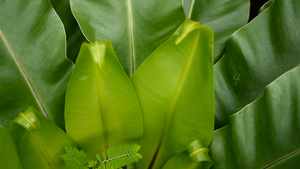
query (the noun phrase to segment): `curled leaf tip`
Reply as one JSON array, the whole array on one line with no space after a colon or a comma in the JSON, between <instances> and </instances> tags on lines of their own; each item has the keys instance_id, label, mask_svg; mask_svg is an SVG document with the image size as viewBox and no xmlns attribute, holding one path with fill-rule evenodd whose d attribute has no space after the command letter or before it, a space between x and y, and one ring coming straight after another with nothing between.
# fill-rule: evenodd
<instances>
[{"instance_id":1,"label":"curled leaf tip","mask_svg":"<svg viewBox=\"0 0 300 169\"><path fill-rule=\"evenodd\" d=\"M27 130L27 131L32 132L40 128L40 123L38 119L34 113L32 108L30 106L27 110L21 113L19 113L19 115L14 121L21 126Z\"/></svg>"},{"instance_id":2,"label":"curled leaf tip","mask_svg":"<svg viewBox=\"0 0 300 169\"><path fill-rule=\"evenodd\" d=\"M98 41L95 42L91 44L89 44L89 48L91 52L91 56L94 58L92 58L95 64L99 66L98 67L101 73L102 71L103 73L105 63L105 59L106 49L107 42L96 42Z\"/></svg>"},{"instance_id":3,"label":"curled leaf tip","mask_svg":"<svg viewBox=\"0 0 300 169\"><path fill-rule=\"evenodd\" d=\"M188 19L186 19L183 24L182 32L180 34L177 38L175 42L176 46L177 45L184 39L194 30L200 27L200 24L197 22L192 21Z\"/></svg>"},{"instance_id":4,"label":"curled leaf tip","mask_svg":"<svg viewBox=\"0 0 300 169\"><path fill-rule=\"evenodd\" d=\"M188 145L187 150L189 153L189 157L195 162L203 163L203 165L210 166L212 165L212 161L208 153L209 153L209 149L202 144L199 140L195 140Z\"/></svg>"}]
</instances>

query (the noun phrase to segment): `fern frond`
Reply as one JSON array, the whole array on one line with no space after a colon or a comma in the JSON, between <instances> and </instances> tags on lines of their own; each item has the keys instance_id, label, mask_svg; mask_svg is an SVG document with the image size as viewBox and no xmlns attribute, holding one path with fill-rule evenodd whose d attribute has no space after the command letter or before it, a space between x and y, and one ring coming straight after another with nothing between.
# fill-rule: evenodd
<instances>
[{"instance_id":1,"label":"fern frond","mask_svg":"<svg viewBox=\"0 0 300 169\"><path fill-rule=\"evenodd\" d=\"M142 157L142 155L138 153L137 153L140 148L140 145L136 144L132 144L130 145L122 145L110 148L107 151L107 159L103 159L101 162L101 164L107 163L106 164L107 168L111 169L109 168L113 167L115 169L117 169L121 167L126 166L133 163L138 162Z\"/></svg>"},{"instance_id":2,"label":"fern frond","mask_svg":"<svg viewBox=\"0 0 300 169\"><path fill-rule=\"evenodd\" d=\"M65 147L66 153L61 156L64 161L67 168L70 169L88 169L88 165L89 159L87 158L87 154L83 151L81 150L80 152L77 148L73 147Z\"/></svg>"}]
</instances>

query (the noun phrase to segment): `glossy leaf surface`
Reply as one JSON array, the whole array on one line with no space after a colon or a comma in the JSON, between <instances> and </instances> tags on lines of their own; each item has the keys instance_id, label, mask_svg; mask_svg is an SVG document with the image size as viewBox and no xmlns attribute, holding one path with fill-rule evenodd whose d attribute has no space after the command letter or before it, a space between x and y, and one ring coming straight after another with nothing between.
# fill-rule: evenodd
<instances>
[{"instance_id":1,"label":"glossy leaf surface","mask_svg":"<svg viewBox=\"0 0 300 169\"><path fill-rule=\"evenodd\" d=\"M264 87L287 71L299 65L300 61L300 33L299 29L300 25L300 12L298 8L300 7L300 1L296 0L276 0L273 5L266 9L246 26L242 28L233 35L228 42L226 52L220 61L214 66L215 80L216 108L216 127L218 128L228 124L229 116L245 106L262 95Z\"/></svg>"},{"instance_id":2,"label":"glossy leaf surface","mask_svg":"<svg viewBox=\"0 0 300 169\"><path fill-rule=\"evenodd\" d=\"M61 155L65 153L64 146L75 146L75 144L71 138L59 128L54 124L47 119L41 113L30 107L27 110L19 114L19 116L10 122L10 127L13 139L17 148L17 149L23 169L28 169L38 168L45 169L58 169L65 168L65 166Z\"/></svg>"},{"instance_id":3,"label":"glossy leaf surface","mask_svg":"<svg viewBox=\"0 0 300 169\"><path fill-rule=\"evenodd\" d=\"M122 67L115 54L110 42L96 42L92 44L83 44L80 52L73 72L69 83L66 95L66 105L65 109L66 131L90 157L94 157L96 153L105 152L109 147L124 144L130 143L134 140L141 138L143 133L141 113L135 93L128 77Z\"/></svg>"},{"instance_id":4,"label":"glossy leaf surface","mask_svg":"<svg viewBox=\"0 0 300 169\"><path fill-rule=\"evenodd\" d=\"M173 36L156 50L141 66L133 76L131 80L139 100L143 115L144 133L144 138L140 141L141 149L140 153L145 157L137 164L138 168L148 168L152 158L154 158L155 151L158 151L153 168L162 168L165 162L176 154L183 152L192 141L198 139L207 147L212 137L213 129L214 115L213 72L212 65L213 35L211 29L205 26L201 26L196 22L186 20L182 26L177 30Z\"/></svg>"},{"instance_id":5,"label":"glossy leaf surface","mask_svg":"<svg viewBox=\"0 0 300 169\"><path fill-rule=\"evenodd\" d=\"M248 21L250 9L250 0L184 0L184 5L185 11L188 18L197 21L202 25L206 25L213 29L214 35L214 60L215 62L219 60L225 51L225 45L227 41L234 32L241 27L245 25Z\"/></svg>"},{"instance_id":6,"label":"glossy leaf surface","mask_svg":"<svg viewBox=\"0 0 300 169\"><path fill-rule=\"evenodd\" d=\"M300 153L293 153L300 150L300 94L299 85L300 87L300 81L299 77L300 73L300 66L284 74L268 86L266 88L263 96L245 107L239 112L231 116L229 125L214 132L213 140L210 146L211 156L214 163L212 168L219 169L237 168L250 169L269 167L280 160L287 160ZM299 161L291 160L293 168L299 168ZM290 158L285 158L290 155Z\"/></svg>"},{"instance_id":7,"label":"glossy leaf surface","mask_svg":"<svg viewBox=\"0 0 300 169\"><path fill-rule=\"evenodd\" d=\"M9 129L0 127L0 153L1 151L0 158L0 164L1 168L10 169L22 169L22 168L17 151L15 145L15 144L11 136L10 131Z\"/></svg>"},{"instance_id":8,"label":"glossy leaf surface","mask_svg":"<svg viewBox=\"0 0 300 169\"><path fill-rule=\"evenodd\" d=\"M78 22L84 34L90 42L110 40L115 50L117 55L127 74L131 76L138 67L154 50L171 36L184 20L185 18L181 0L123 0L103 0L99 1L91 0L70 0L72 11Z\"/></svg>"},{"instance_id":9,"label":"glossy leaf surface","mask_svg":"<svg viewBox=\"0 0 300 169\"><path fill-rule=\"evenodd\" d=\"M63 114L64 96L69 76L72 68L72 64L65 56L65 36L63 26L55 12L48 1L42 0L12 0L14 1L7 0L0 3L0 79L0 126L8 127L8 122L16 117L18 113L23 111L30 105L42 112L60 127L64 126Z\"/></svg>"},{"instance_id":10,"label":"glossy leaf surface","mask_svg":"<svg viewBox=\"0 0 300 169\"><path fill-rule=\"evenodd\" d=\"M71 12L69 0L51 0L53 7L61 19L64 25L66 33L67 39L67 57L73 61L75 63L77 57L82 43L86 41L86 40L81 31L74 17Z\"/></svg>"}]
</instances>

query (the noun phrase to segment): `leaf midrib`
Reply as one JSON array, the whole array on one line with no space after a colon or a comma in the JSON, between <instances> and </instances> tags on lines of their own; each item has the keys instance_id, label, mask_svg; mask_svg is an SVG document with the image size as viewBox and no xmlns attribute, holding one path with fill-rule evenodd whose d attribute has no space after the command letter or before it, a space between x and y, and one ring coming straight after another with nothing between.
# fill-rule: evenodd
<instances>
[{"instance_id":1,"label":"leaf midrib","mask_svg":"<svg viewBox=\"0 0 300 169\"><path fill-rule=\"evenodd\" d=\"M191 18L191 14L192 16L193 9L195 2L195 0L191 0L190 7L189 6L188 16L187 16L190 20Z\"/></svg>"},{"instance_id":2,"label":"leaf midrib","mask_svg":"<svg viewBox=\"0 0 300 169\"><path fill-rule=\"evenodd\" d=\"M29 77L21 64L13 50L10 44L7 39L3 33L1 29L0 30L0 35L4 42L7 48L16 64L19 69L19 70L25 79L26 82L31 90L31 92L34 96L35 99L43 113L49 120L51 120L42 103L38 95L29 78Z\"/></svg>"},{"instance_id":3,"label":"leaf midrib","mask_svg":"<svg viewBox=\"0 0 300 169\"><path fill-rule=\"evenodd\" d=\"M70 158L71 158L78 164L82 167L85 168L85 166L79 161L71 154L68 152L67 153Z\"/></svg>"},{"instance_id":4,"label":"leaf midrib","mask_svg":"<svg viewBox=\"0 0 300 169\"><path fill-rule=\"evenodd\" d=\"M91 58L93 62L94 66L93 65L93 70L96 76L96 85L97 95L99 103L99 110L103 131L103 146L106 152L109 146L109 142L108 127L107 118L105 114L105 106L103 93L100 91L98 86L102 87L101 76L103 76L104 75L100 72L104 70L97 70L97 63L93 57L97 57L99 60L100 61L104 56L101 57L101 52L102 54L104 53L105 55L105 51L103 52L100 51L99 43L95 41L96 53L97 56L93 56L93 53L90 49L91 54ZM99 68L100 66L100 69L104 67L100 65L102 65L105 63L100 63Z\"/></svg>"},{"instance_id":5,"label":"leaf midrib","mask_svg":"<svg viewBox=\"0 0 300 169\"><path fill-rule=\"evenodd\" d=\"M38 138L36 137L34 133L30 132L29 133L33 141L40 151L40 152L42 155L46 160L51 167L51 168L55 169L59 169L58 168L54 162L51 157L43 147L40 142Z\"/></svg>"},{"instance_id":6,"label":"leaf midrib","mask_svg":"<svg viewBox=\"0 0 300 169\"><path fill-rule=\"evenodd\" d=\"M133 28L133 24L132 9L132 5L131 0L127 0L128 11L128 15L129 31L130 48L131 64L132 64L131 67L131 72L130 77L133 73L134 75L135 69L135 50L134 45Z\"/></svg>"},{"instance_id":7,"label":"leaf midrib","mask_svg":"<svg viewBox=\"0 0 300 169\"><path fill-rule=\"evenodd\" d=\"M298 149L298 150L281 158L275 161L263 168L264 169L266 169L270 168L275 165L288 159L300 153L300 149Z\"/></svg>"},{"instance_id":8,"label":"leaf midrib","mask_svg":"<svg viewBox=\"0 0 300 169\"><path fill-rule=\"evenodd\" d=\"M183 69L183 71L181 75L176 88L168 109L166 116L165 125L165 129L163 133L165 138L165 133L168 131L171 119L172 116L175 108L175 106L178 101L180 94L182 90L187 77L187 75L190 69L192 62L193 61L195 56L195 52L197 48L199 41L200 30L197 30L197 32L195 35L194 42L192 46L188 57Z\"/></svg>"}]
</instances>

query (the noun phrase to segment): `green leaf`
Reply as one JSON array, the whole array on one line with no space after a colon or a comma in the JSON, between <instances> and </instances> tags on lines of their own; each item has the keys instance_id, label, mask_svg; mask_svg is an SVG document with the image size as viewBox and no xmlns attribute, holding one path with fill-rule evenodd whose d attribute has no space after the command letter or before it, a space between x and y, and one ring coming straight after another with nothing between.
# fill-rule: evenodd
<instances>
[{"instance_id":1,"label":"green leaf","mask_svg":"<svg viewBox=\"0 0 300 169\"><path fill-rule=\"evenodd\" d=\"M139 100L143 115L144 135L139 144L141 145L141 153L145 157L137 164L138 168L147 168L154 157L155 151L157 151L157 155L154 161L154 168L162 168L164 163L174 155L185 150L188 145L193 141L198 139L207 147L212 137L213 132L214 114L213 62L212 60L213 40L213 34L210 28L206 26L200 26L198 22L186 20L173 36L156 50L141 66L133 76L131 80Z\"/></svg>"},{"instance_id":2,"label":"green leaf","mask_svg":"<svg viewBox=\"0 0 300 169\"><path fill-rule=\"evenodd\" d=\"M22 167L19 158L16 148L15 144L12 139L9 129L0 127L0 153L1 151L0 158L0 164L1 168L8 169L22 169Z\"/></svg>"},{"instance_id":3,"label":"green leaf","mask_svg":"<svg viewBox=\"0 0 300 169\"><path fill-rule=\"evenodd\" d=\"M100 1L88 0L70 0L72 11L87 39L92 42L97 41L104 41L109 39L112 43L117 55L127 74L131 76L140 65L156 48L169 38L183 21L185 16L182 7L182 0L121 0L104 0Z\"/></svg>"},{"instance_id":4,"label":"green leaf","mask_svg":"<svg viewBox=\"0 0 300 169\"><path fill-rule=\"evenodd\" d=\"M29 107L25 112L19 114L19 116L10 122L10 126L12 137L15 143L23 168L26 169L40 168L45 169L56 169L65 168L65 166L61 156L65 152L64 147L67 146L75 146L75 144L71 138L58 127L51 122L47 119L39 112L33 108Z\"/></svg>"},{"instance_id":5,"label":"green leaf","mask_svg":"<svg viewBox=\"0 0 300 169\"><path fill-rule=\"evenodd\" d=\"M299 91L300 81L299 77L300 71L300 66L283 75L266 87L263 96L245 107L239 112L231 116L229 125L214 132L214 136L210 146L211 154L214 163L212 168L220 169L235 168L251 169L269 167L278 162L287 160L294 156L299 156L300 148L300 120L299 116L300 108L300 89ZM299 168L299 161L295 160L291 160L293 168Z\"/></svg>"},{"instance_id":6,"label":"green leaf","mask_svg":"<svg viewBox=\"0 0 300 169\"><path fill-rule=\"evenodd\" d=\"M246 26L242 28L233 35L228 42L226 52L220 61L214 66L216 103L216 127L218 128L228 124L229 116L236 112L263 94L263 88L284 73L300 64L300 33L299 29L300 25L300 11L298 8L300 5L300 1L296 0L276 0L273 5L266 9Z\"/></svg>"},{"instance_id":7,"label":"green leaf","mask_svg":"<svg viewBox=\"0 0 300 169\"><path fill-rule=\"evenodd\" d=\"M9 121L15 118L19 112L23 111L30 105L37 109L50 119L60 127L64 127L63 111L64 99L64 94L66 90L68 79L72 69L72 64L65 56L65 35L63 26L55 12L52 8L50 3L46 0L14 0L12 1L9 0L5 1L1 1L0 10L0 77L0 125L7 128Z\"/></svg>"},{"instance_id":8,"label":"green leaf","mask_svg":"<svg viewBox=\"0 0 300 169\"><path fill-rule=\"evenodd\" d=\"M215 62L219 60L225 51L225 45L227 41L234 32L238 29L243 26L248 22L250 10L250 0L184 0L184 5L185 11L188 18L197 21L202 25L207 25L213 30L214 34L215 41L214 48L214 60Z\"/></svg>"},{"instance_id":9,"label":"green leaf","mask_svg":"<svg viewBox=\"0 0 300 169\"><path fill-rule=\"evenodd\" d=\"M98 162L94 161L93 163L94 165L89 166L89 159L87 158L87 154L82 150L79 151L77 148L73 147L65 147L66 153L61 156L64 161L67 168L72 169L88 169L88 167L92 167Z\"/></svg>"},{"instance_id":10,"label":"green leaf","mask_svg":"<svg viewBox=\"0 0 300 169\"><path fill-rule=\"evenodd\" d=\"M81 44L87 41L81 32L81 31L76 21L71 12L69 0L51 0L53 7L61 19L64 25L67 37L67 57L73 61L75 63L77 57L80 49Z\"/></svg>"},{"instance_id":11,"label":"green leaf","mask_svg":"<svg viewBox=\"0 0 300 169\"><path fill-rule=\"evenodd\" d=\"M124 71L114 52L110 42L96 42L92 44L83 44L79 55L67 89L65 113L66 127L67 132L89 156L94 157L95 153L105 152L107 148L112 146L131 143L135 140L141 138L143 133L142 120L141 114L138 102L133 88L128 77Z\"/></svg>"}]
</instances>

